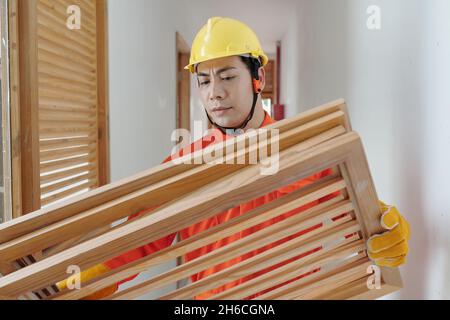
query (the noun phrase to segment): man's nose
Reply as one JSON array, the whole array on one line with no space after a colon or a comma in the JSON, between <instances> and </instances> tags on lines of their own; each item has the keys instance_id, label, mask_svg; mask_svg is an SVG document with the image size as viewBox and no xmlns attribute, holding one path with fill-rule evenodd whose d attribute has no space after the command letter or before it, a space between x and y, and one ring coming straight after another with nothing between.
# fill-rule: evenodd
<instances>
[{"instance_id":1,"label":"man's nose","mask_svg":"<svg viewBox=\"0 0 450 320\"><path fill-rule=\"evenodd\" d=\"M211 80L210 87L210 100L221 100L223 99L225 94L223 88L221 84L214 80Z\"/></svg>"}]
</instances>

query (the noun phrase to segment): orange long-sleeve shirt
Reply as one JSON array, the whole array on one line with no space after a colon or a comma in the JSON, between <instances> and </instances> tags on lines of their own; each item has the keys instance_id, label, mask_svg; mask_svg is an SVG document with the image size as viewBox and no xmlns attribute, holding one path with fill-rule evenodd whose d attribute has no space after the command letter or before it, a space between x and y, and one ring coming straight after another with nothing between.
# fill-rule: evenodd
<instances>
[{"instance_id":1,"label":"orange long-sleeve shirt","mask_svg":"<svg viewBox=\"0 0 450 320\"><path fill-rule=\"evenodd\" d=\"M194 235L217 225L244 214L249 211L268 202L272 201L284 195L332 173L332 169L328 169L321 172L269 193L233 208L179 231L181 240L186 239ZM327 200L339 194L339 191L313 202L285 213L277 217L253 227L190 252L185 255L184 260L187 262L244 237L261 229L307 209L319 203ZM173 233L160 239L129 251L106 262L105 265L111 269L117 268L127 263L131 262L165 248L171 245L177 233ZM191 280L194 282L253 256L274 246L310 231L320 226L319 225L309 229L301 231L296 234L275 243L270 244L241 256L199 272L191 276ZM276 266L271 267L227 284L215 289L205 292L195 297L197 299L204 299L246 281L286 263L299 258L299 256ZM210 139L201 139L188 147L180 151L180 155L184 155L189 152L196 151L200 148L205 148L210 144L215 142ZM275 121L266 113L261 127L267 126ZM129 216L129 220L149 211L145 210ZM130 280L138 275L122 280L119 284ZM170 161L173 156L169 156L164 162ZM223 135L223 139L229 138L229 136ZM290 281L300 278L298 277Z\"/></svg>"}]
</instances>

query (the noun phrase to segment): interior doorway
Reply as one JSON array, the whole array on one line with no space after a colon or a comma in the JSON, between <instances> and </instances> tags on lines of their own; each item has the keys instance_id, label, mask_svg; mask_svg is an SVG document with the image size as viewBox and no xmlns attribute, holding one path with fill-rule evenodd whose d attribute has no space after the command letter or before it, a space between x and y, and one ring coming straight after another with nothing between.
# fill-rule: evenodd
<instances>
[{"instance_id":1,"label":"interior doorway","mask_svg":"<svg viewBox=\"0 0 450 320\"><path fill-rule=\"evenodd\" d=\"M177 64L177 102L176 123L176 127L179 129L183 128L184 129L190 130L190 74L183 68L189 63L190 51L190 47L178 32L176 32L176 42Z\"/></svg>"}]
</instances>

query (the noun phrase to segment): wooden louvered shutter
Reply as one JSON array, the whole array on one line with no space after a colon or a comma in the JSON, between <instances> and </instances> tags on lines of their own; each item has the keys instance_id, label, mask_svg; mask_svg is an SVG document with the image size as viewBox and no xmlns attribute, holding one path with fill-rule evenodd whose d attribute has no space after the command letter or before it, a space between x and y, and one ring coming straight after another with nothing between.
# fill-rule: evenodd
<instances>
[{"instance_id":1,"label":"wooden louvered shutter","mask_svg":"<svg viewBox=\"0 0 450 320\"><path fill-rule=\"evenodd\" d=\"M19 2L19 17L22 39L20 73L28 79L21 78L21 112L26 117L21 121L22 125L30 125L28 132L24 132L22 143L22 153L31 159L32 168L22 166L25 175L32 178L31 184L22 191L24 213L32 211L60 200L105 184L109 182L108 163L106 40L105 1L85 0L28 0ZM80 9L81 29L69 29L66 23L72 12L68 11L68 6L77 5Z\"/></svg>"}]
</instances>

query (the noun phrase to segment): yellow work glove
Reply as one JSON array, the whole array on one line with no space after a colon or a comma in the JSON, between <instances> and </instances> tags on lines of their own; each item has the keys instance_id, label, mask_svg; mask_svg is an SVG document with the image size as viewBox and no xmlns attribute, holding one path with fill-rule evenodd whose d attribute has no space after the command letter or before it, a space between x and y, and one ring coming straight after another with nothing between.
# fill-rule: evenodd
<instances>
[{"instance_id":1,"label":"yellow work glove","mask_svg":"<svg viewBox=\"0 0 450 320\"><path fill-rule=\"evenodd\" d=\"M396 267L405 263L408 252L408 241L410 237L410 227L407 221L399 212L395 206L387 205L380 200L380 205L382 214L381 219L381 226L389 231L381 234L372 235L367 242L368 254L370 259L374 261L379 266Z\"/></svg>"},{"instance_id":2,"label":"yellow work glove","mask_svg":"<svg viewBox=\"0 0 450 320\"><path fill-rule=\"evenodd\" d=\"M81 284L101 275L102 274L108 272L110 269L106 265L102 264L98 264L78 274L73 275L64 280L57 283L56 285L59 290L63 290L67 288L69 283L73 283L78 276L80 277L79 280ZM97 300L108 296L113 294L118 288L117 284L109 286L83 298L83 300Z\"/></svg>"}]
</instances>

